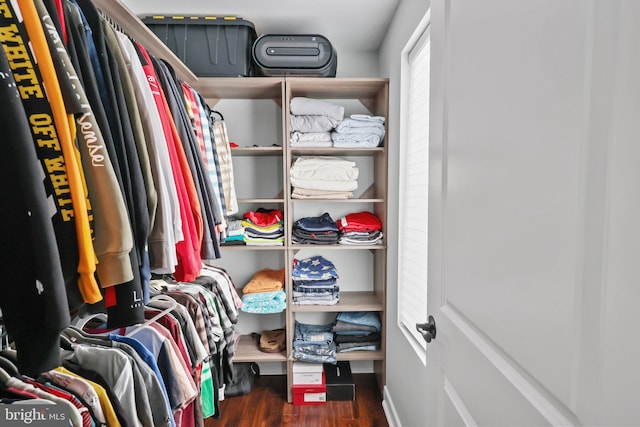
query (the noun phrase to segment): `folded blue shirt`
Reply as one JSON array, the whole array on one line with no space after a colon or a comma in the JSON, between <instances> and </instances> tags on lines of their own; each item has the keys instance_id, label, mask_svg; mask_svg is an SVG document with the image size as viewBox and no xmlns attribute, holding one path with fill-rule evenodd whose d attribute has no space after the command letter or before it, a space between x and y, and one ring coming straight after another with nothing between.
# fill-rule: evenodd
<instances>
[{"instance_id":1,"label":"folded blue shirt","mask_svg":"<svg viewBox=\"0 0 640 427\"><path fill-rule=\"evenodd\" d=\"M299 228L306 231L311 232L333 231L338 232L339 230L336 223L332 218L329 213L325 213L318 217L307 217L299 219L295 221L293 227L295 228Z\"/></svg>"}]
</instances>

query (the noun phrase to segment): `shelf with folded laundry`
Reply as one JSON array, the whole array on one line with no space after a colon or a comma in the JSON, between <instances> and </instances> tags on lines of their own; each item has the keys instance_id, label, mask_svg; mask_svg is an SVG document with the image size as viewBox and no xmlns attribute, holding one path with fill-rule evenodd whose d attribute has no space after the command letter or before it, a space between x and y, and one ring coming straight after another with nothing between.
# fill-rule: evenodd
<instances>
[{"instance_id":1,"label":"shelf with folded laundry","mask_svg":"<svg viewBox=\"0 0 640 427\"><path fill-rule=\"evenodd\" d=\"M348 157L326 156L293 156L291 165L288 174L291 201L306 200L357 200L362 201L362 197L382 202L384 199L384 188L376 181L377 159L369 156L352 156Z\"/></svg>"},{"instance_id":2,"label":"shelf with folded laundry","mask_svg":"<svg viewBox=\"0 0 640 427\"><path fill-rule=\"evenodd\" d=\"M295 96L289 102L289 147L294 148L327 148L332 147L346 149L370 148L383 147L386 131L384 116L373 115L362 112L346 114L345 101L338 102L301 96Z\"/></svg>"},{"instance_id":3,"label":"shelf with folded laundry","mask_svg":"<svg viewBox=\"0 0 640 427\"><path fill-rule=\"evenodd\" d=\"M294 329L292 359L298 361L314 363L330 363L334 364L339 360L381 360L385 356L381 350L382 342L382 326L378 312L357 312L343 311L338 314L333 322L320 324L306 323L296 320Z\"/></svg>"},{"instance_id":4,"label":"shelf with folded laundry","mask_svg":"<svg viewBox=\"0 0 640 427\"><path fill-rule=\"evenodd\" d=\"M301 218L295 221L292 227L291 242L294 245L339 245L343 247L366 247L383 245L383 239L382 224L380 220L373 212L362 211L345 214L335 221L327 211L319 216L309 216Z\"/></svg>"}]
</instances>

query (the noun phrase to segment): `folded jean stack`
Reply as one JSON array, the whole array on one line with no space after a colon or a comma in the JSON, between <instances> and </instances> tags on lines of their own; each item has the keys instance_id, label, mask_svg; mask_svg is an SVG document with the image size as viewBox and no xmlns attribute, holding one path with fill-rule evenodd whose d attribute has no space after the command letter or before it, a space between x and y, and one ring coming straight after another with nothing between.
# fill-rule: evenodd
<instances>
[{"instance_id":1,"label":"folded jean stack","mask_svg":"<svg viewBox=\"0 0 640 427\"><path fill-rule=\"evenodd\" d=\"M290 171L291 183L293 187L292 198L303 199L347 199L353 197L353 191L359 187L357 181L359 170L355 162L330 156L303 156L296 159Z\"/></svg>"},{"instance_id":2,"label":"folded jean stack","mask_svg":"<svg viewBox=\"0 0 640 427\"><path fill-rule=\"evenodd\" d=\"M299 260L295 258L292 272L293 284L293 303L301 305L335 305L339 300L339 287L337 284L338 274L333 263L321 256L315 256L310 258Z\"/></svg>"},{"instance_id":3,"label":"folded jean stack","mask_svg":"<svg viewBox=\"0 0 640 427\"><path fill-rule=\"evenodd\" d=\"M286 307L286 295L284 291L285 272L284 268L279 270L265 269L258 271L243 288L242 305L241 309L243 312L265 314L282 312Z\"/></svg>"},{"instance_id":4,"label":"folded jean stack","mask_svg":"<svg viewBox=\"0 0 640 427\"><path fill-rule=\"evenodd\" d=\"M337 316L332 328L332 330L335 334L334 340L336 344L337 352L366 351L374 351L380 349L381 335L381 323L378 314L374 312L340 312Z\"/></svg>"},{"instance_id":5,"label":"folded jean stack","mask_svg":"<svg viewBox=\"0 0 640 427\"><path fill-rule=\"evenodd\" d=\"M338 226L329 213L325 213L318 217L307 217L296 220L292 229L292 242L298 244L321 244L326 245L333 244L337 244L340 236Z\"/></svg>"},{"instance_id":6,"label":"folded jean stack","mask_svg":"<svg viewBox=\"0 0 640 427\"><path fill-rule=\"evenodd\" d=\"M349 148L370 148L382 146L385 130L384 124L385 118L381 116L374 116L363 114L353 114L348 118L341 121L331 133L331 137L334 147Z\"/></svg>"},{"instance_id":7,"label":"folded jean stack","mask_svg":"<svg viewBox=\"0 0 640 427\"><path fill-rule=\"evenodd\" d=\"M242 226L244 227L244 241L246 245L259 246L276 246L284 244L284 234L283 215L281 211L276 209L271 210L260 208L255 211L248 211L243 216Z\"/></svg>"},{"instance_id":8,"label":"folded jean stack","mask_svg":"<svg viewBox=\"0 0 640 427\"><path fill-rule=\"evenodd\" d=\"M331 131L335 129L344 118L344 107L330 102L308 98L300 97L295 97L290 101L291 123L291 128L290 141L291 147L332 147L332 142Z\"/></svg>"},{"instance_id":9,"label":"folded jean stack","mask_svg":"<svg viewBox=\"0 0 640 427\"><path fill-rule=\"evenodd\" d=\"M337 364L336 345L333 339L332 324L322 325L305 324L296 321L294 335L292 359L305 362L318 363L326 363Z\"/></svg>"},{"instance_id":10,"label":"folded jean stack","mask_svg":"<svg viewBox=\"0 0 640 427\"><path fill-rule=\"evenodd\" d=\"M371 245L382 244L383 235L382 230L382 224L379 218L371 212L364 211L362 212L350 213L338 220L337 225L341 233L339 243L347 245Z\"/></svg>"}]
</instances>

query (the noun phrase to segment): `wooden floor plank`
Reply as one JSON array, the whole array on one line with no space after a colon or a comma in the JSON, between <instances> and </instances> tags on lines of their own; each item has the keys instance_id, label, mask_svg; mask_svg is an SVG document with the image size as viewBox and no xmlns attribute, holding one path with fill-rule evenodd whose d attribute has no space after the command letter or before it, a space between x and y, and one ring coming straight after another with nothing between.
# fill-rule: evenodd
<instances>
[{"instance_id":1,"label":"wooden floor plank","mask_svg":"<svg viewBox=\"0 0 640 427\"><path fill-rule=\"evenodd\" d=\"M356 387L356 401L333 401L320 405L294 405L286 402L286 377L282 375L272 376L264 376L257 378L251 393L245 396L229 397L220 402L220 419L205 419L205 427L274 427L278 426L295 427L389 427L382 408L381 395L373 374L353 374Z\"/></svg>"}]
</instances>

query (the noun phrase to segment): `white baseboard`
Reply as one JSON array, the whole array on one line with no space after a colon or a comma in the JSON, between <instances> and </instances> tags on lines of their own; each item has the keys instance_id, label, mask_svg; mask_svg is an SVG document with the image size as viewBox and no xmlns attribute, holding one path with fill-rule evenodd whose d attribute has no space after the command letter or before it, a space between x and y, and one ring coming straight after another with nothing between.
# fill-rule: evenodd
<instances>
[{"instance_id":1,"label":"white baseboard","mask_svg":"<svg viewBox=\"0 0 640 427\"><path fill-rule=\"evenodd\" d=\"M383 395L383 401L382 403L389 427L402 427L394 404L387 386L384 386Z\"/></svg>"}]
</instances>

